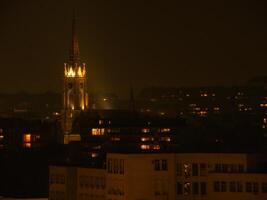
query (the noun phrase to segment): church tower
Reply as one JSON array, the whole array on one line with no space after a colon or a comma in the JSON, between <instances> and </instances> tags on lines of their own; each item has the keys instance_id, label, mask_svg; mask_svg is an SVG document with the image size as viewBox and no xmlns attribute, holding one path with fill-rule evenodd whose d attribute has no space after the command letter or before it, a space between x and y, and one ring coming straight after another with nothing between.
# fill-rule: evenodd
<instances>
[{"instance_id":1,"label":"church tower","mask_svg":"<svg viewBox=\"0 0 267 200\"><path fill-rule=\"evenodd\" d=\"M88 97L87 88L86 71L86 67L85 63L81 63L80 56L79 45L76 30L76 19L74 14L72 25L72 35L71 46L69 54L69 58L67 63L64 63L64 72L63 95L63 100L62 121L62 125L64 136L64 143L66 144L74 140L79 140L80 136L78 135L72 135L71 132L73 119L82 111L88 109Z\"/></svg>"}]
</instances>

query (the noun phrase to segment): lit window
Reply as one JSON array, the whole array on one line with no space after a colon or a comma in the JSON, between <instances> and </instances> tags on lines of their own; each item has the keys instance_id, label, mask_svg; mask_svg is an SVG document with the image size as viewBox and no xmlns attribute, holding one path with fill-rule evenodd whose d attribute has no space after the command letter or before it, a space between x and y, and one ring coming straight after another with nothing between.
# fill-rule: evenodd
<instances>
[{"instance_id":1,"label":"lit window","mask_svg":"<svg viewBox=\"0 0 267 200\"><path fill-rule=\"evenodd\" d=\"M171 142L169 141L171 141L170 137L161 137L161 141Z\"/></svg>"},{"instance_id":2,"label":"lit window","mask_svg":"<svg viewBox=\"0 0 267 200\"><path fill-rule=\"evenodd\" d=\"M214 107L214 111L219 111L221 109L218 107Z\"/></svg>"},{"instance_id":3,"label":"lit window","mask_svg":"<svg viewBox=\"0 0 267 200\"><path fill-rule=\"evenodd\" d=\"M111 137L111 141L120 141L122 139L119 137Z\"/></svg>"},{"instance_id":4,"label":"lit window","mask_svg":"<svg viewBox=\"0 0 267 200\"><path fill-rule=\"evenodd\" d=\"M28 143L31 142L31 134L24 134L23 137L23 141L24 143Z\"/></svg>"},{"instance_id":5,"label":"lit window","mask_svg":"<svg viewBox=\"0 0 267 200\"><path fill-rule=\"evenodd\" d=\"M31 143L24 143L24 147L27 148L31 148Z\"/></svg>"},{"instance_id":6,"label":"lit window","mask_svg":"<svg viewBox=\"0 0 267 200\"><path fill-rule=\"evenodd\" d=\"M153 150L159 150L160 149L160 145L156 144L157 145L153 145Z\"/></svg>"},{"instance_id":7,"label":"lit window","mask_svg":"<svg viewBox=\"0 0 267 200\"><path fill-rule=\"evenodd\" d=\"M160 132L165 133L166 132L170 132L170 128L162 128L160 131Z\"/></svg>"},{"instance_id":8,"label":"lit window","mask_svg":"<svg viewBox=\"0 0 267 200\"><path fill-rule=\"evenodd\" d=\"M98 157L98 153L91 153L91 157L93 158Z\"/></svg>"},{"instance_id":9,"label":"lit window","mask_svg":"<svg viewBox=\"0 0 267 200\"><path fill-rule=\"evenodd\" d=\"M145 142L148 141L153 141L155 139L152 137L141 137L141 141Z\"/></svg>"},{"instance_id":10,"label":"lit window","mask_svg":"<svg viewBox=\"0 0 267 200\"><path fill-rule=\"evenodd\" d=\"M184 185L184 193L185 195L189 195L191 191L191 183L187 182L185 182Z\"/></svg>"},{"instance_id":11,"label":"lit window","mask_svg":"<svg viewBox=\"0 0 267 200\"><path fill-rule=\"evenodd\" d=\"M147 150L151 148L150 147L149 145L142 144L140 148L143 150Z\"/></svg>"},{"instance_id":12,"label":"lit window","mask_svg":"<svg viewBox=\"0 0 267 200\"><path fill-rule=\"evenodd\" d=\"M187 177L191 176L191 172L190 174L191 170L190 164L184 164L184 173L185 177Z\"/></svg>"},{"instance_id":13,"label":"lit window","mask_svg":"<svg viewBox=\"0 0 267 200\"><path fill-rule=\"evenodd\" d=\"M104 135L105 129L103 128L93 128L91 134L92 132L92 135L96 136L100 135Z\"/></svg>"},{"instance_id":14,"label":"lit window","mask_svg":"<svg viewBox=\"0 0 267 200\"><path fill-rule=\"evenodd\" d=\"M144 133L149 133L150 131L150 129L148 128L143 128L142 131Z\"/></svg>"},{"instance_id":15,"label":"lit window","mask_svg":"<svg viewBox=\"0 0 267 200\"><path fill-rule=\"evenodd\" d=\"M104 123L104 121L103 120L99 120L99 125L105 124Z\"/></svg>"}]
</instances>

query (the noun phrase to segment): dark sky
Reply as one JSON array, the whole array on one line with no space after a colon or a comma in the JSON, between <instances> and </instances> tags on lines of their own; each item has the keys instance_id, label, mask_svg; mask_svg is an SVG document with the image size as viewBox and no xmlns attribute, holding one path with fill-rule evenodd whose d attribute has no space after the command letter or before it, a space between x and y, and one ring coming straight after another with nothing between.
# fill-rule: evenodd
<instances>
[{"instance_id":1,"label":"dark sky","mask_svg":"<svg viewBox=\"0 0 267 200\"><path fill-rule=\"evenodd\" d=\"M68 59L68 50L70 46L72 11L74 6L78 12L78 33L82 60L87 64L90 91L97 91L110 90L119 94L128 94L130 81L137 92L141 87L161 85L170 86L240 85L253 76L267 75L267 3L260 1L211 0L173 1L166 0L158 1L134 0L115 1L86 0L82 1L36 0L0 0L0 57L1 61L0 86L0 92L9 92L26 91L30 92L61 91L62 84L63 64Z\"/></svg>"}]
</instances>

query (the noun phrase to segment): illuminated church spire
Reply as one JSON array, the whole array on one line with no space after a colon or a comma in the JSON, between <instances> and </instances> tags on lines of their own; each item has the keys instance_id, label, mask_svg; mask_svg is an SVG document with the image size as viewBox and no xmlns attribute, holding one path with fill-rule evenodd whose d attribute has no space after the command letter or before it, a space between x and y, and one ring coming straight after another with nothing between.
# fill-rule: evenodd
<instances>
[{"instance_id":1,"label":"illuminated church spire","mask_svg":"<svg viewBox=\"0 0 267 200\"><path fill-rule=\"evenodd\" d=\"M62 112L63 116L62 120L62 124L64 135L64 143L67 143L72 140L70 136L72 135L72 124L75 117L82 111L88 109L88 99L87 86L86 71L86 67L85 63L81 63L80 58L80 54L77 34L76 27L76 17L74 12L73 16L72 27L72 34L70 51L69 55L69 59L64 65L64 73L63 96L63 107Z\"/></svg>"},{"instance_id":2,"label":"illuminated church spire","mask_svg":"<svg viewBox=\"0 0 267 200\"><path fill-rule=\"evenodd\" d=\"M79 63L80 61L80 57L79 44L77 35L76 24L76 16L75 11L73 11L73 15L72 28L72 38L70 51L70 55L69 59L70 63Z\"/></svg>"}]
</instances>

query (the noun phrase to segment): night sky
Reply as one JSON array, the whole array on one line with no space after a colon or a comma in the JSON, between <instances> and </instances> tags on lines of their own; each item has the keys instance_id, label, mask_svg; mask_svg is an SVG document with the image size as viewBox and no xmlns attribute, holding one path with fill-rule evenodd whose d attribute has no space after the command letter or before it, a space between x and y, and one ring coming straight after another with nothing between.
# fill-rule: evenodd
<instances>
[{"instance_id":1,"label":"night sky","mask_svg":"<svg viewBox=\"0 0 267 200\"><path fill-rule=\"evenodd\" d=\"M43 0L0 0L0 57L1 61L0 86L0 93L26 91L36 93L47 91L53 91L60 92L62 87L63 63L67 61L71 35L72 10L76 7L77 13L78 34L80 44L81 58L87 65L90 92L99 91L112 91L118 94L128 94L130 82L136 91L148 86L195 86L218 85L240 85L253 76L262 75L267 75L267 4L263 1L239 1L231 0L227 1L217 0L202 1L198 0L188 1L151 1L139 0L134 1L126 0L122 1L108 0L104 1L94 0L75 1Z\"/></svg>"}]
</instances>

